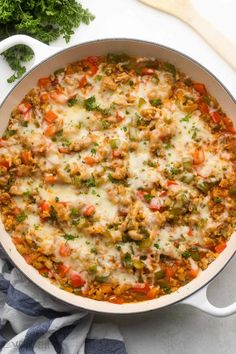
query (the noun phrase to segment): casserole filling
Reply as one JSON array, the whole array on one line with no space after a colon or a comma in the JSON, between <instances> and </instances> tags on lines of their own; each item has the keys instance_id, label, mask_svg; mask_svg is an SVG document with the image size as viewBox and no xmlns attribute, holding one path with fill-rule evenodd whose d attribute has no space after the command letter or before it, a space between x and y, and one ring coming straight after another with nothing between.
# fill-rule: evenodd
<instances>
[{"instance_id":1,"label":"casserole filling","mask_svg":"<svg viewBox=\"0 0 236 354\"><path fill-rule=\"evenodd\" d=\"M38 85L30 91L12 112L7 129L0 141L0 196L1 218L17 249L29 264L64 290L86 297L118 303L148 300L173 292L199 275L227 247L227 242L236 227L236 131L231 120L225 114L203 84L195 82L178 71L172 64L161 62L153 58L131 58L126 55L109 54L105 57L89 57L58 70L53 74L38 81Z\"/></svg>"}]
</instances>

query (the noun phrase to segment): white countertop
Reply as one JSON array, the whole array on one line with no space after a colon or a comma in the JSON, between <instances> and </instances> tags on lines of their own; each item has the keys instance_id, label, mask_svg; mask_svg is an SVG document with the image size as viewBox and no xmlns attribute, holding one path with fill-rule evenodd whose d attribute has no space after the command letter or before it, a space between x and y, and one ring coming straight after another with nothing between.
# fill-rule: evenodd
<instances>
[{"instance_id":1,"label":"white countertop","mask_svg":"<svg viewBox=\"0 0 236 354\"><path fill-rule=\"evenodd\" d=\"M88 26L82 26L73 37L70 44L75 44L94 39L103 38L123 37L145 39L169 46L182 52L197 60L218 77L236 98L236 72L230 67L190 28L177 19L148 7L135 0L83 0L82 3L96 15L96 19ZM187 306L181 305L176 305L171 307L147 314L124 317L105 316L118 323L125 338L128 354L203 354L236 354L236 315L226 318L215 318ZM199 12L215 25L236 44L236 22L235 18L236 8L236 0L192 0ZM229 304L236 300L236 255L227 267L212 283L209 288L209 297L214 304L220 306ZM0 102L11 87L5 81L10 72L6 64L0 59L1 74L0 93ZM59 47L66 46L63 40L59 40L54 44ZM98 316L100 322L104 317Z\"/></svg>"}]
</instances>

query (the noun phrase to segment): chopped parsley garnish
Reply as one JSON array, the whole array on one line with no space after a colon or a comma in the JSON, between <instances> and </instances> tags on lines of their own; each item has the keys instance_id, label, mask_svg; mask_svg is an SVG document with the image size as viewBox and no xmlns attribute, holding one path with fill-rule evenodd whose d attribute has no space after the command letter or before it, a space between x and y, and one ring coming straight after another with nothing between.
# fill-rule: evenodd
<instances>
[{"instance_id":1,"label":"chopped parsley garnish","mask_svg":"<svg viewBox=\"0 0 236 354\"><path fill-rule=\"evenodd\" d=\"M185 122L189 122L189 121L192 116L190 113L188 114L184 117L181 119L180 120L180 121Z\"/></svg>"},{"instance_id":2,"label":"chopped parsley garnish","mask_svg":"<svg viewBox=\"0 0 236 354\"><path fill-rule=\"evenodd\" d=\"M85 185L90 188L91 187L96 187L96 182L94 178L95 177L91 177L91 178L86 181L85 180Z\"/></svg>"},{"instance_id":3,"label":"chopped parsley garnish","mask_svg":"<svg viewBox=\"0 0 236 354\"><path fill-rule=\"evenodd\" d=\"M122 258L122 263L125 268L129 268L128 269L133 267L133 263L131 255L129 252L126 252L124 256Z\"/></svg>"},{"instance_id":4,"label":"chopped parsley garnish","mask_svg":"<svg viewBox=\"0 0 236 354\"><path fill-rule=\"evenodd\" d=\"M187 258L191 257L191 253L188 251L184 251L182 254L183 257L187 259Z\"/></svg>"},{"instance_id":5,"label":"chopped parsley garnish","mask_svg":"<svg viewBox=\"0 0 236 354\"><path fill-rule=\"evenodd\" d=\"M21 213L16 216L17 221L20 222L22 222L27 218L27 214L26 216L25 212L22 211Z\"/></svg>"},{"instance_id":6,"label":"chopped parsley garnish","mask_svg":"<svg viewBox=\"0 0 236 354\"><path fill-rule=\"evenodd\" d=\"M15 34L24 34L29 35L47 44L55 40L61 35L63 36L66 42L68 42L74 33L74 29L80 26L81 22L88 25L95 17L79 3L74 0L69 0L63 1L59 0L35 1L26 0L14 1L7 0L2 2L1 3L0 24L1 30L1 40ZM10 83L21 77L25 73L26 69L22 64L22 63L30 61L34 55L32 49L24 45L16 45L2 53L14 73L8 80Z\"/></svg>"},{"instance_id":7,"label":"chopped parsley garnish","mask_svg":"<svg viewBox=\"0 0 236 354\"><path fill-rule=\"evenodd\" d=\"M64 238L67 240L73 240L79 237L71 234L64 234L63 237Z\"/></svg>"},{"instance_id":8,"label":"chopped parsley garnish","mask_svg":"<svg viewBox=\"0 0 236 354\"><path fill-rule=\"evenodd\" d=\"M145 201L149 202L155 197L153 195L149 194L145 194L144 197Z\"/></svg>"},{"instance_id":9,"label":"chopped parsley garnish","mask_svg":"<svg viewBox=\"0 0 236 354\"><path fill-rule=\"evenodd\" d=\"M72 98L68 100L67 104L70 108L71 107L77 104L78 102L79 101L75 98Z\"/></svg>"},{"instance_id":10,"label":"chopped parsley garnish","mask_svg":"<svg viewBox=\"0 0 236 354\"><path fill-rule=\"evenodd\" d=\"M90 150L92 155L95 155L97 151L95 148L93 148Z\"/></svg>"},{"instance_id":11,"label":"chopped parsley garnish","mask_svg":"<svg viewBox=\"0 0 236 354\"><path fill-rule=\"evenodd\" d=\"M161 99L153 99L149 101L152 106L157 107L161 105L162 103Z\"/></svg>"},{"instance_id":12,"label":"chopped parsley garnish","mask_svg":"<svg viewBox=\"0 0 236 354\"><path fill-rule=\"evenodd\" d=\"M159 244L155 243L154 246L157 250L158 249L160 248Z\"/></svg>"},{"instance_id":13,"label":"chopped parsley garnish","mask_svg":"<svg viewBox=\"0 0 236 354\"><path fill-rule=\"evenodd\" d=\"M175 78L176 74L176 70L175 66L171 64L166 62L165 64L164 62L163 69L168 72L170 72Z\"/></svg>"},{"instance_id":14,"label":"chopped parsley garnish","mask_svg":"<svg viewBox=\"0 0 236 354\"><path fill-rule=\"evenodd\" d=\"M93 96L89 97L90 98L84 100L84 106L87 111L91 111L95 110L99 107L97 103L96 104L96 100L95 96Z\"/></svg>"}]
</instances>

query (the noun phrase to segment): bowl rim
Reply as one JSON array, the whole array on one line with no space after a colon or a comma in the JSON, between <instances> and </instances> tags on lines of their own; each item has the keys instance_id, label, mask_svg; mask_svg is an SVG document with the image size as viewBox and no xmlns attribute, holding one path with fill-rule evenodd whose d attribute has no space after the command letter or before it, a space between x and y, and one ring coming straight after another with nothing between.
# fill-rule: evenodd
<instances>
[{"instance_id":1,"label":"bowl rim","mask_svg":"<svg viewBox=\"0 0 236 354\"><path fill-rule=\"evenodd\" d=\"M211 276L209 276L205 282L180 298L166 304L160 306L154 305L154 301L164 298L169 295L165 295L159 298L135 303L127 303L120 305L98 300L90 299L84 297L69 293L59 288L43 277L31 266L25 263L26 268L29 267L34 269L40 277L47 281L50 285L50 290L44 288L43 284L39 284L30 278L29 274L26 274L24 268L19 265L15 258L11 256L11 250L7 248L0 238L0 243L10 259L10 260L24 275L28 279L35 285L60 302L76 309L81 309L96 313L113 314L120 315L135 314L156 311L159 309L164 308L179 303L194 294L207 285L218 276L221 271L223 271L236 252L236 248L227 260L222 262L222 266ZM226 86L218 79L219 78L203 65L186 54L180 51L159 43L141 39L117 37L115 38L108 38L91 40L60 49L43 59L31 68L29 70L10 90L4 98L0 105L0 111L9 97L22 82L22 81L28 77L41 65L62 54L68 51L88 45L94 45L106 42L117 42L121 41L152 45L169 51L184 59L188 60L214 79L221 87L231 99L236 106L236 99ZM68 302L67 300L63 299L56 294L53 294L53 287L63 292L84 300L86 299L94 304L92 306L88 304L80 305ZM99 309L99 304L109 304L109 309L105 310ZM154 306L148 306L148 309L145 309L145 306L140 306L141 303L143 305L152 302ZM3 226L4 231L11 240L10 235L6 231L0 219L1 228ZM180 289L186 288L193 280L186 285L181 287ZM24 261L24 259L16 249L18 257L19 255ZM234 231L229 240L230 241L236 231ZM170 295L178 293L178 289ZM15 247L12 241L11 242L11 246ZM127 311L126 307L130 307ZM219 260L220 255L217 259Z\"/></svg>"}]
</instances>

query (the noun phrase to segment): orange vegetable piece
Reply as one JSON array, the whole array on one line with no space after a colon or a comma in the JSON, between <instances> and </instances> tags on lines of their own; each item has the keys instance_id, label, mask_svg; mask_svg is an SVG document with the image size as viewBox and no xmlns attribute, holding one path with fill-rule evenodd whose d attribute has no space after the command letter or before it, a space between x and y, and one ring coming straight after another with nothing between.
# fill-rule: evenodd
<instances>
[{"instance_id":1,"label":"orange vegetable piece","mask_svg":"<svg viewBox=\"0 0 236 354\"><path fill-rule=\"evenodd\" d=\"M205 95L206 93L206 89L204 84L200 83L194 83L193 86L196 91L202 95Z\"/></svg>"},{"instance_id":2,"label":"orange vegetable piece","mask_svg":"<svg viewBox=\"0 0 236 354\"><path fill-rule=\"evenodd\" d=\"M76 272L72 272L71 277L71 283L74 288L76 288L80 286L83 286L85 284L85 280L82 278L80 274Z\"/></svg>"},{"instance_id":3,"label":"orange vegetable piece","mask_svg":"<svg viewBox=\"0 0 236 354\"><path fill-rule=\"evenodd\" d=\"M44 134L49 137L53 136L57 132L57 128L53 125L48 126L44 131Z\"/></svg>"},{"instance_id":4,"label":"orange vegetable piece","mask_svg":"<svg viewBox=\"0 0 236 354\"><path fill-rule=\"evenodd\" d=\"M147 298L151 300L152 299L156 298L158 291L158 289L154 287L150 289L147 293Z\"/></svg>"},{"instance_id":5,"label":"orange vegetable piece","mask_svg":"<svg viewBox=\"0 0 236 354\"><path fill-rule=\"evenodd\" d=\"M91 217L95 212L95 207L92 205L87 206L84 210L83 215L86 217Z\"/></svg>"},{"instance_id":6,"label":"orange vegetable piece","mask_svg":"<svg viewBox=\"0 0 236 354\"><path fill-rule=\"evenodd\" d=\"M58 115L52 111L50 110L47 112L46 113L44 117L44 120L46 120L46 122L50 124L54 122L58 117Z\"/></svg>"},{"instance_id":7,"label":"orange vegetable piece","mask_svg":"<svg viewBox=\"0 0 236 354\"><path fill-rule=\"evenodd\" d=\"M80 80L79 83L79 88L82 88L86 86L87 84L87 78L85 74Z\"/></svg>"},{"instance_id":8,"label":"orange vegetable piece","mask_svg":"<svg viewBox=\"0 0 236 354\"><path fill-rule=\"evenodd\" d=\"M116 113L116 119L118 123L122 122L124 119L124 117L121 113L117 112Z\"/></svg>"},{"instance_id":9,"label":"orange vegetable piece","mask_svg":"<svg viewBox=\"0 0 236 354\"><path fill-rule=\"evenodd\" d=\"M45 201L42 201L39 205L40 211L40 215L42 218L46 218L50 216L50 213L51 207L49 203Z\"/></svg>"},{"instance_id":10,"label":"orange vegetable piece","mask_svg":"<svg viewBox=\"0 0 236 354\"><path fill-rule=\"evenodd\" d=\"M198 105L198 107L202 114L203 113L209 113L209 109L208 105L204 102L199 102Z\"/></svg>"},{"instance_id":11,"label":"orange vegetable piece","mask_svg":"<svg viewBox=\"0 0 236 354\"><path fill-rule=\"evenodd\" d=\"M222 116L217 112L214 112L210 113L210 115L214 123L219 124L222 120Z\"/></svg>"},{"instance_id":12,"label":"orange vegetable piece","mask_svg":"<svg viewBox=\"0 0 236 354\"><path fill-rule=\"evenodd\" d=\"M172 278L175 274L177 269L175 265L170 266L165 268L165 273L167 278Z\"/></svg>"},{"instance_id":13,"label":"orange vegetable piece","mask_svg":"<svg viewBox=\"0 0 236 354\"><path fill-rule=\"evenodd\" d=\"M155 70L151 68L143 68L142 71L142 75L153 75L155 72Z\"/></svg>"},{"instance_id":14,"label":"orange vegetable piece","mask_svg":"<svg viewBox=\"0 0 236 354\"><path fill-rule=\"evenodd\" d=\"M69 245L65 243L63 245L62 243L59 249L59 253L61 257L65 257L70 256L71 252L71 249Z\"/></svg>"},{"instance_id":15,"label":"orange vegetable piece","mask_svg":"<svg viewBox=\"0 0 236 354\"><path fill-rule=\"evenodd\" d=\"M97 162L96 159L90 156L86 156L84 159L85 163L91 166L95 164Z\"/></svg>"},{"instance_id":16,"label":"orange vegetable piece","mask_svg":"<svg viewBox=\"0 0 236 354\"><path fill-rule=\"evenodd\" d=\"M226 242L224 241L221 242L217 245L215 247L215 252L219 253L223 252L223 251L227 246Z\"/></svg>"},{"instance_id":17,"label":"orange vegetable piece","mask_svg":"<svg viewBox=\"0 0 236 354\"><path fill-rule=\"evenodd\" d=\"M121 297L114 295L113 295L109 297L108 301L116 304L122 304L124 303L124 299Z\"/></svg>"},{"instance_id":18,"label":"orange vegetable piece","mask_svg":"<svg viewBox=\"0 0 236 354\"><path fill-rule=\"evenodd\" d=\"M199 268L195 269L191 269L188 273L190 278L196 278L199 272Z\"/></svg>"},{"instance_id":19,"label":"orange vegetable piece","mask_svg":"<svg viewBox=\"0 0 236 354\"><path fill-rule=\"evenodd\" d=\"M68 147L59 147L58 150L60 153L66 154L70 154L70 151Z\"/></svg>"},{"instance_id":20,"label":"orange vegetable piece","mask_svg":"<svg viewBox=\"0 0 236 354\"><path fill-rule=\"evenodd\" d=\"M28 163L29 165L32 159L32 152L28 150L26 150L22 152L21 155L21 159L23 163L23 164L27 165Z\"/></svg>"},{"instance_id":21,"label":"orange vegetable piece","mask_svg":"<svg viewBox=\"0 0 236 354\"><path fill-rule=\"evenodd\" d=\"M57 176L53 175L46 175L44 178L45 183L51 184L55 184L56 183L58 179L57 180Z\"/></svg>"},{"instance_id":22,"label":"orange vegetable piece","mask_svg":"<svg viewBox=\"0 0 236 354\"><path fill-rule=\"evenodd\" d=\"M49 94L46 92L42 92L40 95L40 100L44 103L48 101L49 99Z\"/></svg>"},{"instance_id":23,"label":"orange vegetable piece","mask_svg":"<svg viewBox=\"0 0 236 354\"><path fill-rule=\"evenodd\" d=\"M150 291L150 286L146 283L137 283L133 285L132 289L134 292L146 294Z\"/></svg>"},{"instance_id":24,"label":"orange vegetable piece","mask_svg":"<svg viewBox=\"0 0 236 354\"><path fill-rule=\"evenodd\" d=\"M10 165L10 162L6 159L2 158L1 160L0 158L0 167L5 167L3 168L9 169Z\"/></svg>"},{"instance_id":25,"label":"orange vegetable piece","mask_svg":"<svg viewBox=\"0 0 236 354\"><path fill-rule=\"evenodd\" d=\"M51 79L48 77L43 77L45 78L40 78L38 81L38 85L40 88L44 88L48 86L51 82Z\"/></svg>"},{"instance_id":26,"label":"orange vegetable piece","mask_svg":"<svg viewBox=\"0 0 236 354\"><path fill-rule=\"evenodd\" d=\"M195 152L193 154L193 163L196 165L202 164L205 160L205 157L204 150L195 150Z\"/></svg>"},{"instance_id":27,"label":"orange vegetable piece","mask_svg":"<svg viewBox=\"0 0 236 354\"><path fill-rule=\"evenodd\" d=\"M60 263L57 268L57 271L58 273L62 278L65 277L65 276L68 272L70 268L70 266L68 265L66 265L62 263Z\"/></svg>"},{"instance_id":28,"label":"orange vegetable piece","mask_svg":"<svg viewBox=\"0 0 236 354\"><path fill-rule=\"evenodd\" d=\"M222 117L223 122L227 131L233 134L236 134L236 129L234 127L232 120L228 117Z\"/></svg>"}]
</instances>

